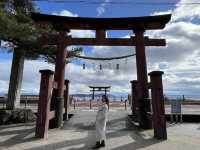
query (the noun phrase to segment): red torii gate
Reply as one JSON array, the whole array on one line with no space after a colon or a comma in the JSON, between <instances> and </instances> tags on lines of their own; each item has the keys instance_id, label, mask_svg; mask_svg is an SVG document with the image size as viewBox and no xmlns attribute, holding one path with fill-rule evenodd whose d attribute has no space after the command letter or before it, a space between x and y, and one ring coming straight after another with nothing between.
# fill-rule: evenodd
<instances>
[{"instance_id":1,"label":"red torii gate","mask_svg":"<svg viewBox=\"0 0 200 150\"><path fill-rule=\"evenodd\" d=\"M57 84L57 90L53 90L53 98L51 103L51 107L55 109L55 118L50 124L51 127L59 127L62 125L63 115L63 107L64 103L63 99L64 91L64 76L66 59L67 55L67 51L66 47L72 45L77 45L116 46L136 46L136 57L137 75L138 87L139 93L138 98L141 104L139 113L140 115L140 126L145 129L152 128L152 122L147 118L147 113L150 109L150 104L149 100L147 68L146 61L145 46L165 46L166 44L165 39L151 39L144 36L144 32L147 30L163 29L170 20L172 15L149 16L145 17L114 18L93 18L73 17L69 17L50 15L36 13L32 13L32 17L34 21L42 25L47 25L51 24L59 33L59 35L47 40L42 38L40 42L49 44L56 45L58 49L56 57L55 74L54 80ZM96 38L73 38L69 35L70 29L87 30L96 30ZM129 38L106 38L106 30L132 30L135 35Z\"/></svg>"},{"instance_id":2,"label":"red torii gate","mask_svg":"<svg viewBox=\"0 0 200 150\"><path fill-rule=\"evenodd\" d=\"M110 92L110 88L112 87L108 86L89 86L90 90L91 88L90 92L92 92L92 99L90 99L90 109L92 108L92 104L91 103L93 99L94 101L95 93L95 92L99 92L103 91L106 96L107 96L107 92Z\"/></svg>"},{"instance_id":3,"label":"red torii gate","mask_svg":"<svg viewBox=\"0 0 200 150\"><path fill-rule=\"evenodd\" d=\"M108 91L109 92L111 87L109 86L90 86L88 87L92 90L90 90L92 93L92 98L94 101L95 92L99 92L103 91L106 96Z\"/></svg>"}]
</instances>

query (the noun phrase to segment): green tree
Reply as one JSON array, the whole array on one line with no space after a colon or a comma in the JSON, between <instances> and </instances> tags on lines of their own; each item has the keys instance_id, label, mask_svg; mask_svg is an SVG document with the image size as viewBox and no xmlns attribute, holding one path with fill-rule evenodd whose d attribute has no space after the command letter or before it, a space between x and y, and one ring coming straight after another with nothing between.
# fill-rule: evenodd
<instances>
[{"instance_id":1,"label":"green tree","mask_svg":"<svg viewBox=\"0 0 200 150\"><path fill-rule=\"evenodd\" d=\"M13 58L11 71L9 87L8 94L7 109L13 109L20 106L20 95L23 74L24 64L25 59L32 59L43 58L47 61L53 63L55 58L56 50L56 46L43 45L40 42L41 37L45 36L47 38L53 35L57 35L56 31L52 30L51 27L40 28L32 21L30 16L30 12L35 10L34 4L29 0L17 0L13 1L5 1L1 3L0 18L0 39L7 42L7 46L8 52L13 51ZM69 52L68 56L72 57L74 53L81 51L76 49Z\"/></svg>"},{"instance_id":2,"label":"green tree","mask_svg":"<svg viewBox=\"0 0 200 150\"><path fill-rule=\"evenodd\" d=\"M9 86L8 95L7 106L6 104L7 109L14 109L14 108L19 106L20 104L20 92L23 74L24 63L26 54L30 54L26 52L31 48L30 46L30 42L33 42L37 38L36 31L37 30L33 24L28 16L30 14L29 12L33 10L33 4L31 1L25 0L17 0L13 1L9 0L10 1L3 1L1 6L2 6L0 13L0 39L5 41L8 42L9 50L13 50L13 58Z\"/></svg>"}]
</instances>

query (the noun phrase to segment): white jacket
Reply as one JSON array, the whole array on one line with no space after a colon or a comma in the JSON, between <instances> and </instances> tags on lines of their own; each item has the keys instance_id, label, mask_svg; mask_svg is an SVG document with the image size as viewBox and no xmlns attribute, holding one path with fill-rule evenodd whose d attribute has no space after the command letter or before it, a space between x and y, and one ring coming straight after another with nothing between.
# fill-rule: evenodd
<instances>
[{"instance_id":1,"label":"white jacket","mask_svg":"<svg viewBox=\"0 0 200 150\"><path fill-rule=\"evenodd\" d=\"M99 106L98 111L96 117L96 141L106 140L106 128L107 116L108 108L107 104L101 104L103 105Z\"/></svg>"}]
</instances>

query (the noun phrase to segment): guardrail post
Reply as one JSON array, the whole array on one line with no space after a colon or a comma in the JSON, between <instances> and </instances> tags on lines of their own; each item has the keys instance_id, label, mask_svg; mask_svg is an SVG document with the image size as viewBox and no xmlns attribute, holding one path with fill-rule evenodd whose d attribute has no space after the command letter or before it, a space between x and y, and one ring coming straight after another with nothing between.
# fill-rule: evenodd
<instances>
[{"instance_id":1,"label":"guardrail post","mask_svg":"<svg viewBox=\"0 0 200 150\"><path fill-rule=\"evenodd\" d=\"M73 102L74 100L74 111L76 108L76 100L74 98Z\"/></svg>"},{"instance_id":2,"label":"guardrail post","mask_svg":"<svg viewBox=\"0 0 200 150\"><path fill-rule=\"evenodd\" d=\"M3 109L7 108L5 107L6 105L6 99L7 101L6 97L3 102Z\"/></svg>"},{"instance_id":3,"label":"guardrail post","mask_svg":"<svg viewBox=\"0 0 200 150\"><path fill-rule=\"evenodd\" d=\"M69 104L69 82L70 84L69 80L65 80L65 88L66 86L64 93L65 100L64 101L65 115L66 117L63 119L68 120Z\"/></svg>"},{"instance_id":4,"label":"guardrail post","mask_svg":"<svg viewBox=\"0 0 200 150\"><path fill-rule=\"evenodd\" d=\"M51 95L53 87L53 78L54 72L50 70L40 70L41 76L40 91L39 95L38 108L37 116L36 127L35 136L39 138L43 138L47 137L48 130L49 126L49 120L48 116L50 111L50 105Z\"/></svg>"},{"instance_id":5,"label":"guardrail post","mask_svg":"<svg viewBox=\"0 0 200 150\"><path fill-rule=\"evenodd\" d=\"M163 89L162 78L163 72L161 71L154 71L150 73L149 74L151 82L151 91L152 99L153 117L153 121L154 133L154 137L158 139L167 139L166 122L165 113L164 100Z\"/></svg>"},{"instance_id":6,"label":"guardrail post","mask_svg":"<svg viewBox=\"0 0 200 150\"><path fill-rule=\"evenodd\" d=\"M25 103L25 110L27 107L27 98L26 96Z\"/></svg>"},{"instance_id":7,"label":"guardrail post","mask_svg":"<svg viewBox=\"0 0 200 150\"><path fill-rule=\"evenodd\" d=\"M127 110L127 100L123 101L125 102L125 110Z\"/></svg>"},{"instance_id":8,"label":"guardrail post","mask_svg":"<svg viewBox=\"0 0 200 150\"><path fill-rule=\"evenodd\" d=\"M91 110L92 108L92 102L91 98L89 102L90 108Z\"/></svg>"}]
</instances>

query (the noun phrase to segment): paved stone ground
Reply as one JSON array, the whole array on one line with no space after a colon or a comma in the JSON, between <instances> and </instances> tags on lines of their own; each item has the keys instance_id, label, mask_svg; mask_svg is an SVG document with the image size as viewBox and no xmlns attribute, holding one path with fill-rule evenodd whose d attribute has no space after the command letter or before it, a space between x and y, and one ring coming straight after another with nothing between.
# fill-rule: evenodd
<instances>
[{"instance_id":1,"label":"paved stone ground","mask_svg":"<svg viewBox=\"0 0 200 150\"><path fill-rule=\"evenodd\" d=\"M34 124L21 124L5 126L0 126L0 150L88 150L92 147L95 142L94 124L96 111L92 110L81 109L73 111L74 117L69 120L71 121L65 122L63 129L58 129L50 130L48 135L48 139L34 139ZM164 141L158 140L152 138L153 134L152 130L145 131L139 130L129 124L127 117L128 112L123 110L117 109L119 110L111 110L109 113L109 118L107 134L107 144L106 148L102 148L102 150L200 150L200 144L199 140L200 136L200 124L172 124L168 125L168 140Z\"/></svg>"}]
</instances>

